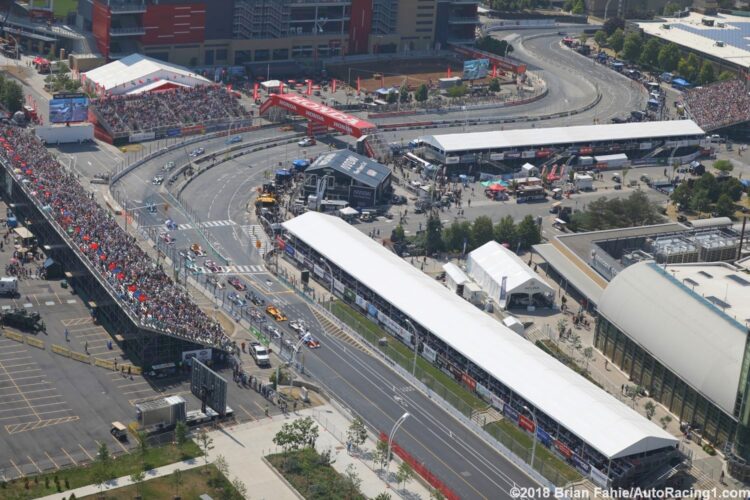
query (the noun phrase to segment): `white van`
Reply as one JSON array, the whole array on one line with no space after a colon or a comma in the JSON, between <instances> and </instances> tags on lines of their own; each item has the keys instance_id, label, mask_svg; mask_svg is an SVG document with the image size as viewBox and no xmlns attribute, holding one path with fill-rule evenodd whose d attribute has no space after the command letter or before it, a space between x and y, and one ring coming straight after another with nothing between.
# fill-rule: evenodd
<instances>
[{"instance_id":1,"label":"white van","mask_svg":"<svg viewBox=\"0 0 750 500\"><path fill-rule=\"evenodd\" d=\"M18 295L18 279L15 277L2 277L0 280L0 295L5 295L9 296L14 297Z\"/></svg>"}]
</instances>

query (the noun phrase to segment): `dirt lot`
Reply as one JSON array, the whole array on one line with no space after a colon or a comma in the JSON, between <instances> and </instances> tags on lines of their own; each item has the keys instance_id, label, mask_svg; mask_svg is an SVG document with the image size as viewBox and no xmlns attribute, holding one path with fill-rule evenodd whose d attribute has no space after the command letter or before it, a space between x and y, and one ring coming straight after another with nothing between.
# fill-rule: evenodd
<instances>
[{"instance_id":1,"label":"dirt lot","mask_svg":"<svg viewBox=\"0 0 750 500\"><path fill-rule=\"evenodd\" d=\"M371 92L383 87L400 87L405 83L413 89L422 84L436 83L439 78L448 77L448 67L452 68L452 76L461 76L463 71L463 62L454 60L440 59L430 59L426 60L379 61L357 64L327 67L329 72L332 76L346 82L351 72L351 86L356 88L356 78L360 77L361 90ZM480 80L476 80L475 84L487 83L491 78L490 77Z\"/></svg>"}]
</instances>

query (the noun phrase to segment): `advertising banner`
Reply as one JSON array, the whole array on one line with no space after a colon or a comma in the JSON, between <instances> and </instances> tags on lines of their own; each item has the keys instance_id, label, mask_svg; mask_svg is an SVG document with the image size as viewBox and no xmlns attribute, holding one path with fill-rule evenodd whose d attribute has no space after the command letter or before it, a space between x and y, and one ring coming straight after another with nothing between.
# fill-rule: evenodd
<instances>
[{"instance_id":1,"label":"advertising banner","mask_svg":"<svg viewBox=\"0 0 750 500\"><path fill-rule=\"evenodd\" d=\"M325 276L325 272L324 269L316 264L314 264L313 269L315 274L322 278L326 277Z\"/></svg>"},{"instance_id":2,"label":"advertising banner","mask_svg":"<svg viewBox=\"0 0 750 500\"><path fill-rule=\"evenodd\" d=\"M295 251L294 257L300 264L304 264L305 260L305 259L304 255L300 252Z\"/></svg>"},{"instance_id":3,"label":"advertising banner","mask_svg":"<svg viewBox=\"0 0 750 500\"><path fill-rule=\"evenodd\" d=\"M284 248L285 252L290 256L293 257L295 256L295 250L292 246L287 244Z\"/></svg>"},{"instance_id":4,"label":"advertising banner","mask_svg":"<svg viewBox=\"0 0 750 500\"><path fill-rule=\"evenodd\" d=\"M491 393L490 396L490 401L492 406L498 410L503 410L505 404L504 402L500 397L493 393Z\"/></svg>"},{"instance_id":5,"label":"advertising banner","mask_svg":"<svg viewBox=\"0 0 750 500\"><path fill-rule=\"evenodd\" d=\"M334 109L296 94L274 94L270 96L269 101L272 105L286 109L315 122L324 124L328 127L332 128L344 133L358 138L365 134L368 130L374 129L375 125L359 118ZM262 107L261 113L265 111Z\"/></svg>"},{"instance_id":6,"label":"advertising banner","mask_svg":"<svg viewBox=\"0 0 750 500\"><path fill-rule=\"evenodd\" d=\"M427 345L423 344L422 356L433 364L436 360L436 351Z\"/></svg>"},{"instance_id":7,"label":"advertising banner","mask_svg":"<svg viewBox=\"0 0 750 500\"><path fill-rule=\"evenodd\" d=\"M181 130L178 128L171 128L173 129L168 129L166 132L166 136L171 137L175 137L180 135L181 134Z\"/></svg>"},{"instance_id":8,"label":"advertising banner","mask_svg":"<svg viewBox=\"0 0 750 500\"><path fill-rule=\"evenodd\" d=\"M371 317L375 319L376 319L378 315L378 311L376 307L373 305L369 303L367 303L367 314Z\"/></svg>"},{"instance_id":9,"label":"advertising banner","mask_svg":"<svg viewBox=\"0 0 750 500\"><path fill-rule=\"evenodd\" d=\"M476 382L470 375L466 373L462 373L461 375L461 379L464 384L469 388L474 391L476 387Z\"/></svg>"},{"instance_id":10,"label":"advertising banner","mask_svg":"<svg viewBox=\"0 0 750 500\"><path fill-rule=\"evenodd\" d=\"M195 358L204 363L212 359L212 349L202 349L198 350L183 351L182 355L182 362L189 362L190 359Z\"/></svg>"},{"instance_id":11,"label":"advertising banner","mask_svg":"<svg viewBox=\"0 0 750 500\"><path fill-rule=\"evenodd\" d=\"M560 441L555 439L553 442L554 447L564 458L569 459L571 458L573 454L571 450L565 444Z\"/></svg>"},{"instance_id":12,"label":"advertising banner","mask_svg":"<svg viewBox=\"0 0 750 500\"><path fill-rule=\"evenodd\" d=\"M345 285L341 282L335 279L334 280L334 284L333 286L335 290L343 294L345 291Z\"/></svg>"},{"instance_id":13,"label":"advertising banner","mask_svg":"<svg viewBox=\"0 0 750 500\"><path fill-rule=\"evenodd\" d=\"M575 467L584 474L588 474L591 470L591 466L577 455L575 453L572 457L572 461Z\"/></svg>"},{"instance_id":14,"label":"advertising banner","mask_svg":"<svg viewBox=\"0 0 750 500\"><path fill-rule=\"evenodd\" d=\"M445 158L445 164L455 164L459 163L460 159L459 157L455 156L449 156Z\"/></svg>"},{"instance_id":15,"label":"advertising banner","mask_svg":"<svg viewBox=\"0 0 750 500\"><path fill-rule=\"evenodd\" d=\"M510 404L506 403L503 406L503 414L510 420L515 423L517 423L518 422L519 414L516 410L511 407Z\"/></svg>"},{"instance_id":16,"label":"advertising banner","mask_svg":"<svg viewBox=\"0 0 750 500\"><path fill-rule=\"evenodd\" d=\"M367 301L364 300L361 296L357 295L356 294L355 300L355 304L364 310L367 310Z\"/></svg>"},{"instance_id":17,"label":"advertising banner","mask_svg":"<svg viewBox=\"0 0 750 500\"><path fill-rule=\"evenodd\" d=\"M485 398L490 399L491 395L490 391L487 388L481 384L477 382L475 388L476 393Z\"/></svg>"},{"instance_id":18,"label":"advertising banner","mask_svg":"<svg viewBox=\"0 0 750 500\"><path fill-rule=\"evenodd\" d=\"M129 142L133 143L146 141L155 139L155 132L141 132L139 133L129 134Z\"/></svg>"},{"instance_id":19,"label":"advertising banner","mask_svg":"<svg viewBox=\"0 0 750 500\"><path fill-rule=\"evenodd\" d=\"M552 444L552 439L550 435L540 427L538 427L537 430L537 439L543 444L549 448Z\"/></svg>"},{"instance_id":20,"label":"advertising banner","mask_svg":"<svg viewBox=\"0 0 750 500\"><path fill-rule=\"evenodd\" d=\"M523 415L519 415L519 419L518 423L519 427L520 427L528 431L533 433L535 429L535 424L534 426L533 420Z\"/></svg>"},{"instance_id":21,"label":"advertising banner","mask_svg":"<svg viewBox=\"0 0 750 500\"><path fill-rule=\"evenodd\" d=\"M485 78L489 71L489 59L476 59L464 61L463 70L463 80L475 80Z\"/></svg>"},{"instance_id":22,"label":"advertising banner","mask_svg":"<svg viewBox=\"0 0 750 500\"><path fill-rule=\"evenodd\" d=\"M500 161L504 159L505 158L505 154L503 153L491 153L490 156L490 160L496 161Z\"/></svg>"},{"instance_id":23,"label":"advertising banner","mask_svg":"<svg viewBox=\"0 0 750 500\"><path fill-rule=\"evenodd\" d=\"M350 289L346 288L344 292L344 299L348 302L354 302L356 298L356 294Z\"/></svg>"},{"instance_id":24,"label":"advertising banner","mask_svg":"<svg viewBox=\"0 0 750 500\"><path fill-rule=\"evenodd\" d=\"M593 482L597 485L604 488L608 487L608 479L606 475L595 467L592 467L590 471L590 476Z\"/></svg>"}]
</instances>

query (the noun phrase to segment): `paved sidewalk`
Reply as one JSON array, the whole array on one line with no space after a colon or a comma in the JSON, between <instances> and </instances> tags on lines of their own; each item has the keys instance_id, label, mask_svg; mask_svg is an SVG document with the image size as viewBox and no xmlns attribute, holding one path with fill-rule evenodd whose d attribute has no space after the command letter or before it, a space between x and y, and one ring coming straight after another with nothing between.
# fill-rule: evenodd
<instances>
[{"instance_id":1,"label":"paved sidewalk","mask_svg":"<svg viewBox=\"0 0 750 500\"><path fill-rule=\"evenodd\" d=\"M395 498L430 499L430 491L415 479L411 480L403 490L395 484L395 475L399 462L395 456L390 468L390 485L385 482L382 472L373 468L372 453L377 443L372 435L358 452L349 453L346 449L346 434L350 421L330 404L315 408L302 410L295 414L289 414L224 428L208 433L213 440L213 449L208 453L211 463L220 455L224 457L229 467L229 479L240 478L247 487L248 497L254 500L299 500L299 495L276 473L262 459L265 455L282 451L273 442L273 437L281 428L283 424L305 416L312 416L318 424L320 433L316 446L317 451L331 450L332 467L343 475L351 464L362 482L360 488L363 494L372 499L382 492L388 492ZM161 467L146 472L146 480L170 475L176 469L187 470L204 465L203 457ZM95 484L43 497L43 500L62 500L75 493L76 497L98 494L99 488ZM112 480L106 484L105 491L132 485L132 480L127 476Z\"/></svg>"}]
</instances>

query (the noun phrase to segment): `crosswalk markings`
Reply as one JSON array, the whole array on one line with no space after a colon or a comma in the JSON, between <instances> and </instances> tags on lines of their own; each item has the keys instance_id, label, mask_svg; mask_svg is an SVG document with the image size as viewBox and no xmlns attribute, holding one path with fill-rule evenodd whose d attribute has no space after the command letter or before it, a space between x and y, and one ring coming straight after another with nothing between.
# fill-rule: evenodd
<instances>
[{"instance_id":1,"label":"crosswalk markings","mask_svg":"<svg viewBox=\"0 0 750 500\"><path fill-rule=\"evenodd\" d=\"M242 230L245 235L250 239L250 248L257 249L261 256L266 252L268 245L267 237L261 225L248 225L242 226ZM258 250L256 242L260 239L261 243L261 246Z\"/></svg>"},{"instance_id":2,"label":"crosswalk markings","mask_svg":"<svg viewBox=\"0 0 750 500\"><path fill-rule=\"evenodd\" d=\"M203 228L217 227L232 226L237 224L232 220L215 220L213 221L209 221L198 223L197 226ZM184 223L178 225L178 230L187 230L192 229L196 226L191 223Z\"/></svg>"},{"instance_id":3,"label":"crosswalk markings","mask_svg":"<svg viewBox=\"0 0 750 500\"><path fill-rule=\"evenodd\" d=\"M369 354L368 350L356 340L347 334L340 328L334 324L324 316L313 308L311 310L323 330L330 335L361 351Z\"/></svg>"},{"instance_id":4,"label":"crosswalk markings","mask_svg":"<svg viewBox=\"0 0 750 500\"><path fill-rule=\"evenodd\" d=\"M234 265L230 266L221 266L219 272L229 274L241 274L258 273L262 273L266 272L265 268L260 265Z\"/></svg>"}]
</instances>

